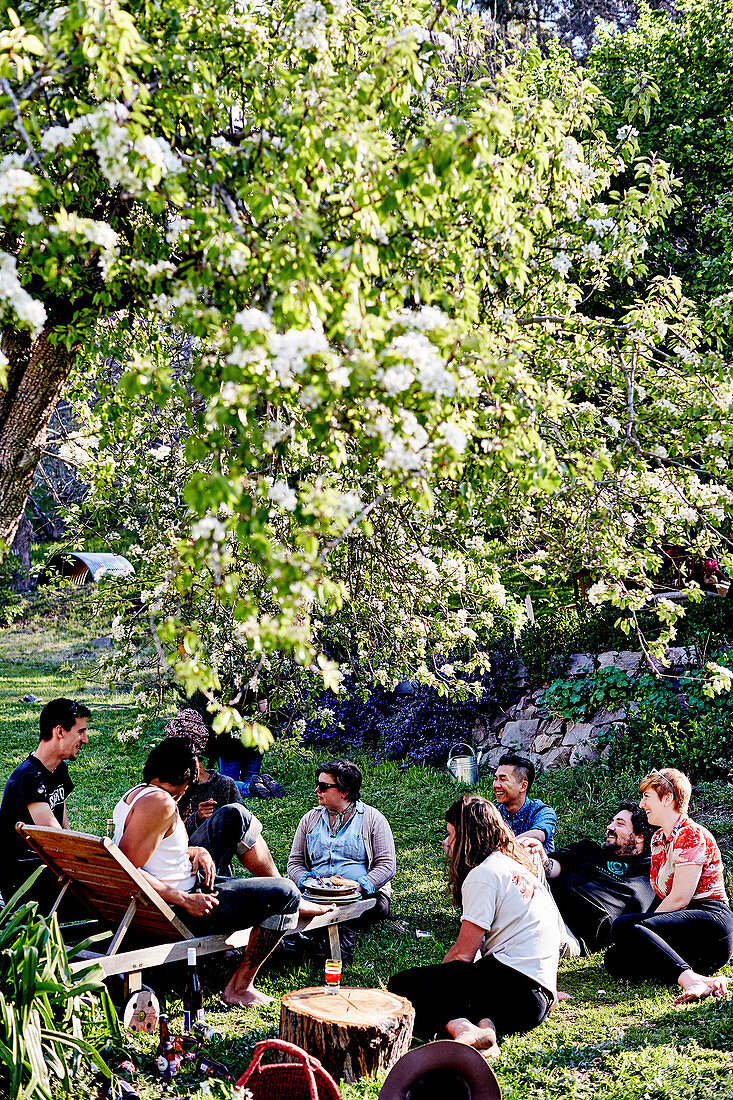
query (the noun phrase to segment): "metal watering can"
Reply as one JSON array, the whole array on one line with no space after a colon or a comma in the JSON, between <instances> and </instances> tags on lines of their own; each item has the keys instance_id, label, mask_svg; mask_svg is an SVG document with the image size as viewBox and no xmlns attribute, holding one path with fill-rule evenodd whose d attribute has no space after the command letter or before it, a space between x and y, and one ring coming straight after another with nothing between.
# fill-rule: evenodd
<instances>
[{"instance_id":1,"label":"metal watering can","mask_svg":"<svg viewBox=\"0 0 733 1100\"><path fill-rule=\"evenodd\" d=\"M462 783L472 785L477 784L479 777L479 767L484 754L481 749L477 754L473 747L466 743L457 742L453 745L449 752L446 767L456 780Z\"/></svg>"}]
</instances>

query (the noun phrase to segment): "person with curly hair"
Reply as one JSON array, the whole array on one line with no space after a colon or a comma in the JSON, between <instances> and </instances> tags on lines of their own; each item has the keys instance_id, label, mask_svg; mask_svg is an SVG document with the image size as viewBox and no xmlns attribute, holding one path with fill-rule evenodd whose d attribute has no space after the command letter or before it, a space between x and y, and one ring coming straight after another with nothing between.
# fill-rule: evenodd
<instances>
[{"instance_id":1,"label":"person with curly hair","mask_svg":"<svg viewBox=\"0 0 733 1100\"><path fill-rule=\"evenodd\" d=\"M448 861L449 887L455 904L462 910L459 936L441 964L410 969L395 974L387 984L390 991L408 998L416 1009L415 1035L424 1040L447 1036L497 1057L501 1040L510 1034L527 1032L542 1023L556 999L557 966L565 932L553 898L534 873L532 857L512 833L493 804L481 796L464 794L445 814L447 834L443 844Z\"/></svg>"}]
</instances>

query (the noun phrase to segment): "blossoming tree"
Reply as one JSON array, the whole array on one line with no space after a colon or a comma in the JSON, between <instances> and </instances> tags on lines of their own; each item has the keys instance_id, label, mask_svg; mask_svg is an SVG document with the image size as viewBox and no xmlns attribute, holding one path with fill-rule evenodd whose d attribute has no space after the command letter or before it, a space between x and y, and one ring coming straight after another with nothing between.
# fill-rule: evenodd
<instances>
[{"instance_id":1,"label":"blossoming tree","mask_svg":"<svg viewBox=\"0 0 733 1100\"><path fill-rule=\"evenodd\" d=\"M594 495L620 472L607 437L619 435L635 476L645 476L657 422L644 416L641 371L656 371L659 345L687 391L699 372L694 324L676 287L656 285L621 322L585 309L589 289L607 293L616 280L644 276L645 232L660 223L673 202L665 164L640 157L630 125L609 141L594 125L599 93L562 55L526 53L489 85L471 44L456 42L437 26L438 12L406 0L371 5L332 0L252 5L215 0L203 10L172 0L165 5L81 0L55 10L31 3L9 14L0 42L0 215L0 309L4 347L0 435L0 538L10 541L27 493L51 408L74 365L90 371L90 359L124 364L121 378L98 374L97 475L134 485L150 465L113 464L120 439L137 435L148 408L176 401L187 426L174 445L151 439L161 491L150 517L165 529L152 553L149 522L141 539L152 582L148 597L155 652L187 687L217 691L225 647L212 659L214 627L253 682L277 652L331 680L337 671L319 652L318 628L345 606L343 644L374 653L374 605L364 601L379 574L384 638L425 658L430 612L444 641L470 638L467 616L489 616L503 598L491 535L544 518L535 549L548 553L551 521L567 527L576 493ZM626 529L612 516L596 558L600 569L615 569L620 559L611 532ZM172 333L187 341L185 378L169 368ZM377 523L388 529L381 551L363 541ZM415 617L399 606L413 592Z\"/></svg>"}]
</instances>

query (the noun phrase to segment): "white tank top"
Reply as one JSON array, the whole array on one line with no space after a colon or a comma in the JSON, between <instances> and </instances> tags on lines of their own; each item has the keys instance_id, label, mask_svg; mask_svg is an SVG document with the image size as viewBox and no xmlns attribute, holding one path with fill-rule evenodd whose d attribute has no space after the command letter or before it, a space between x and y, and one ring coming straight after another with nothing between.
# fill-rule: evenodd
<instances>
[{"instance_id":1,"label":"white tank top","mask_svg":"<svg viewBox=\"0 0 733 1100\"><path fill-rule=\"evenodd\" d=\"M185 892L190 891L196 882L196 876L192 871L190 859L188 855L189 840L185 826L176 807L176 823L172 833L162 839L155 850L142 869L165 884ZM142 788L128 804L125 800L130 791L118 801L113 810L114 836L114 843L119 846L124 830L126 821L130 811L141 796L159 788L149 785Z\"/></svg>"}]
</instances>

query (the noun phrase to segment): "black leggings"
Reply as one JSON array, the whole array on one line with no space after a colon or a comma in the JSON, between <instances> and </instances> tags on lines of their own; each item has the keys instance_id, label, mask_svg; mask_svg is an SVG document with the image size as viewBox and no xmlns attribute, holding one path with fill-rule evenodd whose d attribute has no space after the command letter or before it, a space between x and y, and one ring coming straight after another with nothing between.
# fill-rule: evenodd
<instances>
[{"instance_id":1,"label":"black leggings","mask_svg":"<svg viewBox=\"0 0 733 1100\"><path fill-rule=\"evenodd\" d=\"M621 916L614 921L611 933L611 944L605 955L605 966L614 977L638 979L653 978L673 985L684 970L690 969L706 975L712 974L727 963L733 952L733 913L724 901L692 901L685 909L671 912L634 914Z\"/></svg>"},{"instance_id":2,"label":"black leggings","mask_svg":"<svg viewBox=\"0 0 733 1100\"><path fill-rule=\"evenodd\" d=\"M546 1017L554 1000L553 995L533 980L487 954L476 962L456 961L405 970L392 976L387 984L389 990L410 1000L416 1011L414 1035L429 1042L436 1036L443 1038L446 1024L452 1019L466 1018L475 1024L487 1016L493 1023L499 1040L510 1034L527 1032L540 1024Z\"/></svg>"}]
</instances>

